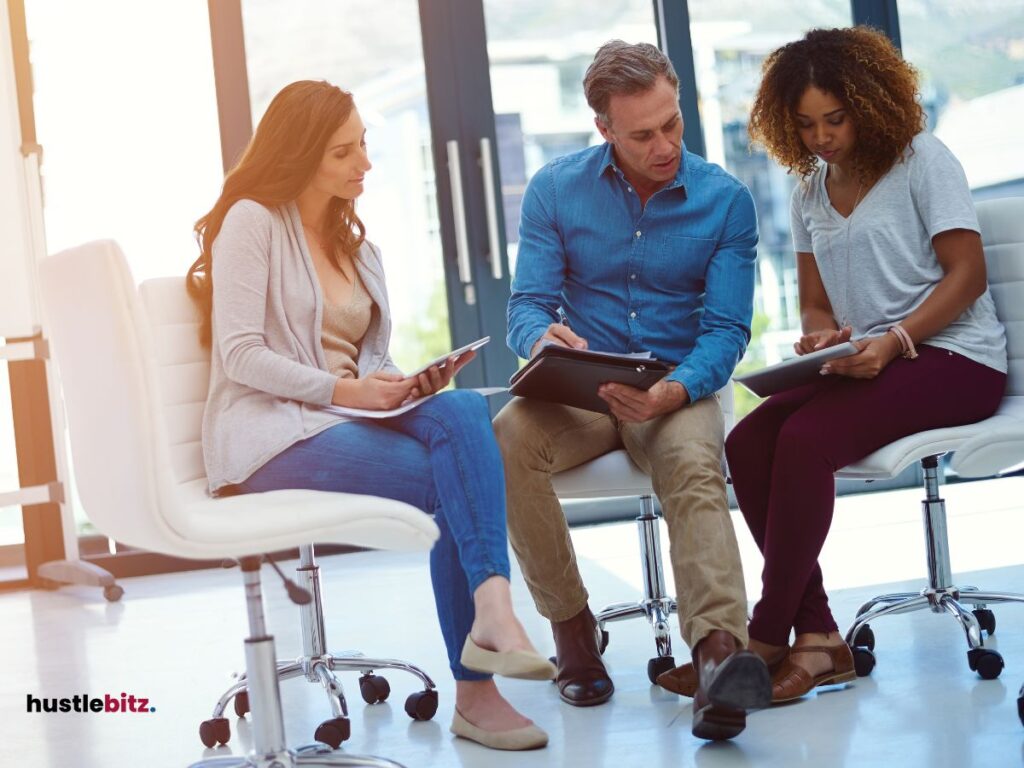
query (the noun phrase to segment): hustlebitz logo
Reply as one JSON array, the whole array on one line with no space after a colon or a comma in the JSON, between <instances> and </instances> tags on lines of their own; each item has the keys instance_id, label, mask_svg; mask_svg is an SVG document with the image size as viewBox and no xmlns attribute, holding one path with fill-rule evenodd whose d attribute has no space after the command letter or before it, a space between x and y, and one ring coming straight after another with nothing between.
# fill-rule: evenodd
<instances>
[{"instance_id":1,"label":"hustlebitz logo","mask_svg":"<svg viewBox=\"0 0 1024 768\"><path fill-rule=\"evenodd\" d=\"M132 714L149 714L157 711L148 698L122 692L119 696L107 693L100 697L83 694L77 694L72 697L38 697L27 693L27 713L101 713Z\"/></svg>"}]
</instances>

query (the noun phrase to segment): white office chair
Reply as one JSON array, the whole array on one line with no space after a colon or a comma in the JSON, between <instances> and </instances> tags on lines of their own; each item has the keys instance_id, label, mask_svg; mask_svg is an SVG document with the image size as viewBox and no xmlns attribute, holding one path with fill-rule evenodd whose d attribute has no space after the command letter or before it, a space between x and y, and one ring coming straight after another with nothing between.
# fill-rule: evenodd
<instances>
[{"instance_id":1,"label":"white office chair","mask_svg":"<svg viewBox=\"0 0 1024 768\"><path fill-rule=\"evenodd\" d=\"M923 514L927 554L928 586L919 592L881 595L862 605L845 637L854 652L858 676L869 675L875 664L873 631L867 623L882 616L925 609L954 616L964 631L968 646L968 665L984 679L995 679L1005 666L999 652L984 647L981 629L991 634L995 629L995 617L987 605L1004 602L1024 602L1024 594L955 586L951 573L944 501L939 495L939 459L944 453L955 452L950 465L962 477L982 477L995 475L1024 462L1024 197L978 202L977 209L983 239L989 282L998 315L1006 329L1010 376L1004 398L995 416L975 424L927 431L894 442L836 473L837 477L871 480L892 478L914 462L920 462L924 472Z\"/></svg>"},{"instance_id":2,"label":"white office chair","mask_svg":"<svg viewBox=\"0 0 1024 768\"><path fill-rule=\"evenodd\" d=\"M439 534L430 517L409 505L372 496L292 490L214 499L207 494L199 436L209 370L208 353L197 344L196 317L180 279L148 283L143 289L145 312L120 249L112 241L99 241L45 258L40 265L41 288L49 332L61 376L78 487L85 510L96 527L119 542L187 559L238 558L243 572L250 634L245 643L247 702L252 714L253 751L247 756L216 757L197 762L192 768L291 768L295 766L371 766L401 768L388 759L331 753L330 746L316 745L295 751L286 747L273 639L265 627L259 571L263 553L307 545L312 540L391 550L428 550ZM323 664L302 667L333 690L335 721L345 715L340 685L328 682ZM204 735L224 744L230 735L227 719L221 717L203 724ZM322 638L322 618L315 604L304 612L304 635ZM320 593L314 570L302 582L316 600ZM359 668L386 666L365 658ZM309 599L292 587L293 599Z\"/></svg>"},{"instance_id":3,"label":"white office chair","mask_svg":"<svg viewBox=\"0 0 1024 768\"><path fill-rule=\"evenodd\" d=\"M652 685L661 673L675 667L672 646L669 616L677 612L677 601L667 595L660 550L659 519L654 505L651 478L638 468L623 448L608 453L574 468L552 475L554 490L560 499L639 497L641 508L637 521L644 595L641 600L610 604L595 615L601 635L600 648L602 653L609 642L609 634L605 627L606 623L641 617L647 618L653 628L657 655L648 660L647 673ZM732 426L735 414L731 381L718 392L727 435Z\"/></svg>"}]
</instances>

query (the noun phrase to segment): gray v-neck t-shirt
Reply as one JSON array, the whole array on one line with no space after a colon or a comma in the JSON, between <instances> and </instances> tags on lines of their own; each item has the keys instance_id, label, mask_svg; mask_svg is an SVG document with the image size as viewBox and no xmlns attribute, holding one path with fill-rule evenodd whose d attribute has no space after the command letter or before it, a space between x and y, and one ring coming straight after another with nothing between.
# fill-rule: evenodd
<instances>
[{"instance_id":1,"label":"gray v-neck t-shirt","mask_svg":"<svg viewBox=\"0 0 1024 768\"><path fill-rule=\"evenodd\" d=\"M942 142L926 132L917 135L903 156L865 195L848 219L833 208L825 189L826 166L822 165L794 189L791 207L792 231L795 251L812 253L838 324L852 325L854 338L881 335L892 325L902 322L924 302L945 275L930 241L937 234L954 229L980 231L967 180L959 162ZM1002 372L1007 372L1005 332L997 316L989 289L948 326L922 343L949 350Z\"/></svg>"}]
</instances>

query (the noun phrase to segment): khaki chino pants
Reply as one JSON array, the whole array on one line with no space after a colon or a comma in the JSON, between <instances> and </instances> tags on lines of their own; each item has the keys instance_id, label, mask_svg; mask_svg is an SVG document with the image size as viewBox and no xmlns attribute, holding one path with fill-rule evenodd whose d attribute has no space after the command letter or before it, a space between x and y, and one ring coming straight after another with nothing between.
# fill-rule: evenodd
<instances>
[{"instance_id":1,"label":"khaki chino pants","mask_svg":"<svg viewBox=\"0 0 1024 768\"><path fill-rule=\"evenodd\" d=\"M724 438L723 418L717 397L707 398L642 424L621 423L614 417L542 401L516 398L504 407L493 422L506 472L508 534L539 613L555 623L573 617L586 607L589 596L580 576L566 519L552 487L551 475L577 466L610 451L624 447L637 465L650 476L668 527L671 563L675 584L681 635L690 648L715 629L727 630L745 646L747 642L745 589L738 547L729 513L721 462Z\"/></svg>"}]
</instances>

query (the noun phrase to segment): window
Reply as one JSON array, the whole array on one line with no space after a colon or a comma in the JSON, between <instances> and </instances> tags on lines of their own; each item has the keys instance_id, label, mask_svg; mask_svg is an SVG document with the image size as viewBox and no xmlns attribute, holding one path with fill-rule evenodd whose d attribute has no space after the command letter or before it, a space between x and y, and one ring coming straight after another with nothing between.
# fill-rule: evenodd
<instances>
[{"instance_id":1,"label":"window","mask_svg":"<svg viewBox=\"0 0 1024 768\"><path fill-rule=\"evenodd\" d=\"M901 0L898 8L904 56L919 69L922 77L922 102L928 115L930 127L961 161L976 199L1024 194L1024 135L1019 128L1024 117L1024 5L1017 0L976 0L972 2L949 3L938 0Z\"/></svg>"},{"instance_id":2,"label":"window","mask_svg":"<svg viewBox=\"0 0 1024 768\"><path fill-rule=\"evenodd\" d=\"M64 0L27 0L26 11L35 89L34 104L38 140L43 147L44 214L48 249L52 252L98 238L114 238L122 247L138 281L160 275L184 274L199 252L192 234L193 223L213 204L221 185L222 173L207 4L202 0L157 4L112 0L98 4Z\"/></svg>"}]
</instances>

